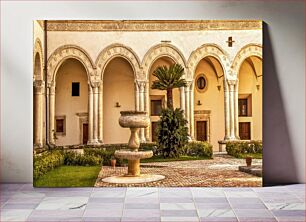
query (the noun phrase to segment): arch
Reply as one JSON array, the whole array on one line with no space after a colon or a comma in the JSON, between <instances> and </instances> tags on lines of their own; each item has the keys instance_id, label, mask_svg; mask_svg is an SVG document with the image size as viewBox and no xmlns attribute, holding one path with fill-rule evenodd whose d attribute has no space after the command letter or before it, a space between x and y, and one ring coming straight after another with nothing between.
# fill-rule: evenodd
<instances>
[{"instance_id":1,"label":"arch","mask_svg":"<svg viewBox=\"0 0 306 222\"><path fill-rule=\"evenodd\" d=\"M94 75L94 69L96 68L95 65L89 55L85 50L78 46L74 45L65 45L56 49L50 56L47 63L48 75L48 82L53 84L56 78L57 71L61 64L67 59L72 58L76 59L81 62L84 66L86 70L88 79L88 81L92 82L92 80L91 80Z\"/></svg>"},{"instance_id":2,"label":"arch","mask_svg":"<svg viewBox=\"0 0 306 222\"><path fill-rule=\"evenodd\" d=\"M96 62L97 70L98 70L97 75L101 76L102 81L105 69L107 65L112 59L116 57L120 57L123 58L129 62L134 72L134 75L135 79L141 79L140 65L140 61L137 55L131 48L119 43L115 43L108 46L101 51L97 58Z\"/></svg>"},{"instance_id":3,"label":"arch","mask_svg":"<svg viewBox=\"0 0 306 222\"><path fill-rule=\"evenodd\" d=\"M188 60L188 69L189 67L188 79L193 79L195 71L197 67L197 66L202 59L209 56L213 57L218 60L223 70L225 76L229 72L226 72L226 71L230 65L229 58L228 54L219 46L215 44L203 44L192 52Z\"/></svg>"},{"instance_id":4,"label":"arch","mask_svg":"<svg viewBox=\"0 0 306 222\"><path fill-rule=\"evenodd\" d=\"M256 56L262 59L262 45L258 44L253 44L253 43L245 46L240 49L235 57L231 66L233 73L237 76L242 63L247 58L252 56Z\"/></svg>"},{"instance_id":5,"label":"arch","mask_svg":"<svg viewBox=\"0 0 306 222\"><path fill-rule=\"evenodd\" d=\"M181 64L185 69L186 71L187 64L185 58L182 53L178 48L171 44L165 43L161 43L159 44L154 46L149 49L145 55L142 62L142 66L144 73L144 79L148 80L149 78L149 72L152 65L156 60L164 56L170 58L177 63Z\"/></svg>"},{"instance_id":6,"label":"arch","mask_svg":"<svg viewBox=\"0 0 306 222\"><path fill-rule=\"evenodd\" d=\"M34 81L37 80L43 80L43 66L44 62L43 51L41 40L38 38L37 37L34 44L33 59L33 64L34 76L33 74ZM36 71L35 73L36 65L36 60L37 56L39 56L40 66L40 71L38 76Z\"/></svg>"}]
</instances>

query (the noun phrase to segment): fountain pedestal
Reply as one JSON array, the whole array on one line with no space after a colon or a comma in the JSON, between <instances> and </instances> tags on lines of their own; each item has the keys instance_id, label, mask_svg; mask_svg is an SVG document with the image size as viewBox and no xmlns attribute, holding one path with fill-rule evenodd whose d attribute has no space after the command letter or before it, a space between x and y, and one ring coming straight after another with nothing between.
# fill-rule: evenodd
<instances>
[{"instance_id":1,"label":"fountain pedestal","mask_svg":"<svg viewBox=\"0 0 306 222\"><path fill-rule=\"evenodd\" d=\"M128 173L122 176L117 176L109 177L102 179L103 182L114 183L140 183L157 181L166 178L162 175L141 174L140 169L140 159L149 158L153 156L153 151L138 151L140 144L138 133L140 128L145 128L149 126L150 120L146 112L132 111L122 111L120 116L119 121L120 126L126 128L130 128L131 132L131 135L129 140L128 145L129 150L117 150L114 154L116 158L124 159L128 160Z\"/></svg>"}]
</instances>

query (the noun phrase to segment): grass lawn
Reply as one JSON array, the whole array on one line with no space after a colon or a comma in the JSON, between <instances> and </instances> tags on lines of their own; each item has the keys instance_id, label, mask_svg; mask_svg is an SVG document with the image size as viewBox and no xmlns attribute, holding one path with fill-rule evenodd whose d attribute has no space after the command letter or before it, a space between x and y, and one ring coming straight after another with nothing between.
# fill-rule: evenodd
<instances>
[{"instance_id":1,"label":"grass lawn","mask_svg":"<svg viewBox=\"0 0 306 222\"><path fill-rule=\"evenodd\" d=\"M142 163L160 162L164 162L177 161L182 161L199 160L210 159L212 158L204 157L187 156L181 156L178 158L164 158L161 156L154 156L148 159L142 159L141 162Z\"/></svg>"},{"instance_id":2,"label":"grass lawn","mask_svg":"<svg viewBox=\"0 0 306 222\"><path fill-rule=\"evenodd\" d=\"M249 156L253 158L254 159L262 159L262 154L260 153L254 153L250 154L239 154L239 157L237 157L243 159L248 156Z\"/></svg>"},{"instance_id":3,"label":"grass lawn","mask_svg":"<svg viewBox=\"0 0 306 222\"><path fill-rule=\"evenodd\" d=\"M34 186L37 187L93 187L97 178L99 172L101 168L101 166L61 166L51 171L34 181Z\"/></svg>"}]
</instances>

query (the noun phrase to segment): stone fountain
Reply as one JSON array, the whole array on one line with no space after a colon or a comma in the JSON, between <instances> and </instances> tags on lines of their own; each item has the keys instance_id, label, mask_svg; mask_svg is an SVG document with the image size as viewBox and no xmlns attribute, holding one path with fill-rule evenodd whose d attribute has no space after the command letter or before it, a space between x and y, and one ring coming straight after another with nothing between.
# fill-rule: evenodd
<instances>
[{"instance_id":1,"label":"stone fountain","mask_svg":"<svg viewBox=\"0 0 306 222\"><path fill-rule=\"evenodd\" d=\"M116 158L124 159L128 159L128 170L127 174L120 176L115 176L109 177L102 179L103 182L114 183L140 183L157 181L166 178L162 175L141 174L140 169L140 160L143 159L149 158L153 156L153 151L139 151L140 142L138 134L140 128L147 128L150 124L150 119L146 112L138 111L121 111L119 121L120 126L124 128L130 128L131 134L128 144L128 150L117 150L114 154Z\"/></svg>"}]
</instances>

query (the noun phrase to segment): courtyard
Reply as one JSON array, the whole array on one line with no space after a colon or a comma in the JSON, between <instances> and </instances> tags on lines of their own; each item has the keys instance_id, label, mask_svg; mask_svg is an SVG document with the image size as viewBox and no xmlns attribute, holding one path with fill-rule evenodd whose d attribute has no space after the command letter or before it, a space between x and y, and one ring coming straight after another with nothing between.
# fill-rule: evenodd
<instances>
[{"instance_id":1,"label":"courtyard","mask_svg":"<svg viewBox=\"0 0 306 222\"><path fill-rule=\"evenodd\" d=\"M119 176L125 174L127 171L127 167L118 167L114 168L109 166L102 166L102 167L94 187L131 187L129 186L138 187L240 187L257 187L262 186L262 178L246 173L238 171L238 167L245 165L245 160L232 157L226 154L215 154L213 159L200 160L184 161L159 162L145 163L141 163L141 172L145 174L160 174L165 176L165 179L155 182L136 184L113 184L102 182L103 178L111 176ZM253 165L262 165L262 159L253 159Z\"/></svg>"}]
</instances>

